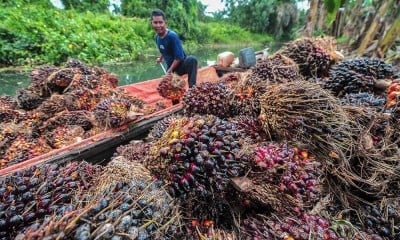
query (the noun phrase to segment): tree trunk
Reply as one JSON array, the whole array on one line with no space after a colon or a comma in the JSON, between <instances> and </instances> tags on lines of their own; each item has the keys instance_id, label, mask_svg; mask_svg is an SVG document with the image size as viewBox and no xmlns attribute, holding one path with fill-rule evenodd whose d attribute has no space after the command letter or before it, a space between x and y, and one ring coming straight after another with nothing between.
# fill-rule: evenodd
<instances>
[{"instance_id":1,"label":"tree trunk","mask_svg":"<svg viewBox=\"0 0 400 240\"><path fill-rule=\"evenodd\" d=\"M362 56L369 43L373 40L378 29L379 25L383 20L387 9L391 4L394 0L391 0L384 2L379 9L379 10L375 16L373 21L368 30L357 51L357 56Z\"/></svg>"},{"instance_id":2,"label":"tree trunk","mask_svg":"<svg viewBox=\"0 0 400 240\"><path fill-rule=\"evenodd\" d=\"M380 54L385 55L386 53L389 49L394 43L395 42L397 37L400 36L400 15L398 15L397 18L378 45L378 50Z\"/></svg>"},{"instance_id":3,"label":"tree trunk","mask_svg":"<svg viewBox=\"0 0 400 240\"><path fill-rule=\"evenodd\" d=\"M326 29L327 13L324 2L323 1L319 1L318 5L316 25L316 30L320 30L321 31L326 30Z\"/></svg>"},{"instance_id":4,"label":"tree trunk","mask_svg":"<svg viewBox=\"0 0 400 240\"><path fill-rule=\"evenodd\" d=\"M318 14L318 6L319 0L309 0L310 2L310 7L308 12L307 19L306 27L303 34L306 37L312 37L315 27Z\"/></svg>"}]
</instances>

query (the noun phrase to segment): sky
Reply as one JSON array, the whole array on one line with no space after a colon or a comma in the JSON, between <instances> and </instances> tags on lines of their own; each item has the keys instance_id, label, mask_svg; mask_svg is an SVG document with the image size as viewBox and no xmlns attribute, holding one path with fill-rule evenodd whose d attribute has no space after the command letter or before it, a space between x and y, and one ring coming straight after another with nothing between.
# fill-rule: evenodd
<instances>
[{"instance_id":1,"label":"sky","mask_svg":"<svg viewBox=\"0 0 400 240\"><path fill-rule=\"evenodd\" d=\"M205 11L206 13L209 12L214 12L219 11L224 9L224 3L220 3L222 2L219 0L200 0L200 1L203 5L207 5L207 7Z\"/></svg>"}]
</instances>

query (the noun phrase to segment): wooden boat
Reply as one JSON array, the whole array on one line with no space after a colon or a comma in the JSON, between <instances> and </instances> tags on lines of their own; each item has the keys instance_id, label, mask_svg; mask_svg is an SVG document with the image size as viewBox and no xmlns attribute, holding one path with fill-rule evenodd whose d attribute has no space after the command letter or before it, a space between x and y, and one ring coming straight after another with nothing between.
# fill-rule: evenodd
<instances>
[{"instance_id":1,"label":"wooden boat","mask_svg":"<svg viewBox=\"0 0 400 240\"><path fill-rule=\"evenodd\" d=\"M45 154L10 166L0 170L0 176L9 174L19 169L35 165L46 163L66 163L71 161L84 160L92 162L100 162L110 157L116 147L132 140L142 138L151 128L156 122L167 116L178 112L182 110L182 104L172 105L170 100L162 99L157 90L157 86L163 78L158 78L119 87L124 89L130 94L143 100L149 104L155 104L163 101L166 108L157 112L147 115L142 116L118 128L110 129L86 139L63 148L53 150ZM208 66L198 70L197 84L205 82L214 82L218 80L218 76L215 67Z\"/></svg>"}]
</instances>

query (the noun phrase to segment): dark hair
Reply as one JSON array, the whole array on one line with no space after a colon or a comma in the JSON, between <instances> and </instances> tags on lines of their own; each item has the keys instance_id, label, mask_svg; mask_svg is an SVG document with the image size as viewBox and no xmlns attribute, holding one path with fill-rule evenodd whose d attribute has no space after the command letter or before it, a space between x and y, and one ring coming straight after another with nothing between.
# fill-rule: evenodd
<instances>
[{"instance_id":1,"label":"dark hair","mask_svg":"<svg viewBox=\"0 0 400 240\"><path fill-rule=\"evenodd\" d=\"M165 21L166 17L165 19L165 13L160 9L154 9L151 13L151 21L153 17L156 16L162 16Z\"/></svg>"}]
</instances>

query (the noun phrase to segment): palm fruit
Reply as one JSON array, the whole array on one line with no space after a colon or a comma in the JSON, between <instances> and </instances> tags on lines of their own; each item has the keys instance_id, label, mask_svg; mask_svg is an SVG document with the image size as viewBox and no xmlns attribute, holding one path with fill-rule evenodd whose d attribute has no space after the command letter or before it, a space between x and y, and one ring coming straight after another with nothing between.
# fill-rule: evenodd
<instances>
[{"instance_id":1,"label":"palm fruit","mask_svg":"<svg viewBox=\"0 0 400 240\"><path fill-rule=\"evenodd\" d=\"M267 135L263 129L262 122L259 118L257 118L247 115L240 115L232 118L232 122L236 125L238 130L242 131L243 135L248 141L249 142L262 142L267 140L271 140L272 139L268 139Z\"/></svg>"},{"instance_id":2,"label":"palm fruit","mask_svg":"<svg viewBox=\"0 0 400 240\"><path fill-rule=\"evenodd\" d=\"M16 109L18 106L17 100L11 96L3 95L4 96L0 96L0 109L3 110Z\"/></svg>"},{"instance_id":3,"label":"palm fruit","mask_svg":"<svg viewBox=\"0 0 400 240\"><path fill-rule=\"evenodd\" d=\"M305 144L310 151L319 159L333 162L335 159L346 158L342 155L347 153L353 149L355 145L351 121L346 113L341 106L338 99L331 95L328 91L323 89L317 84L306 81L297 81L284 84L268 86L266 92L261 98L261 113L260 117L263 121L264 130L273 138L292 141Z\"/></svg>"},{"instance_id":4,"label":"palm fruit","mask_svg":"<svg viewBox=\"0 0 400 240\"><path fill-rule=\"evenodd\" d=\"M271 208L276 211L281 212L287 211L296 214L312 208L318 200L321 192L318 180L321 174L320 165L308 151L304 149L292 148L285 144L269 143L262 143L248 148L251 165L251 170L244 177L232 179L232 184L239 192L243 202L261 208Z\"/></svg>"},{"instance_id":5,"label":"palm fruit","mask_svg":"<svg viewBox=\"0 0 400 240\"><path fill-rule=\"evenodd\" d=\"M138 140L132 140L129 144L123 145L118 146L113 156L114 157L122 156L123 157L128 161L134 162L133 161L143 162L145 158L145 157L149 150L151 146L151 144Z\"/></svg>"},{"instance_id":6,"label":"palm fruit","mask_svg":"<svg viewBox=\"0 0 400 240\"><path fill-rule=\"evenodd\" d=\"M59 113L53 117L44 122L42 126L39 127L40 134L47 135L45 134L52 131L59 126L74 125L82 127L85 131L92 129L95 124L93 124L92 116L90 112L86 111L64 111Z\"/></svg>"},{"instance_id":7,"label":"palm fruit","mask_svg":"<svg viewBox=\"0 0 400 240\"><path fill-rule=\"evenodd\" d=\"M38 107L45 99L39 94L41 93L37 90L31 87L28 87L24 89L18 89L16 94L16 98L18 103L18 107L25 110L32 110Z\"/></svg>"},{"instance_id":8,"label":"palm fruit","mask_svg":"<svg viewBox=\"0 0 400 240\"><path fill-rule=\"evenodd\" d=\"M9 146L0 157L0 168L4 168L29 159L39 156L50 151L51 147L47 145L44 139L40 138L34 138L28 135L20 135L15 138Z\"/></svg>"},{"instance_id":9,"label":"palm fruit","mask_svg":"<svg viewBox=\"0 0 400 240\"><path fill-rule=\"evenodd\" d=\"M355 58L353 59L346 60L332 67L330 71L329 78L323 80L322 85L325 89L329 89L335 96L342 96L347 93L351 93L366 92L379 94L389 86L387 85L381 86L379 85L381 81L390 81L398 77L394 71L392 65L386 63L382 60L377 58L373 59L365 58Z\"/></svg>"},{"instance_id":10,"label":"palm fruit","mask_svg":"<svg viewBox=\"0 0 400 240\"><path fill-rule=\"evenodd\" d=\"M164 133L169 126L169 125L172 121L176 120L177 116L172 116L170 115L156 122L153 126L146 138L146 140L151 141L155 141L161 138Z\"/></svg>"},{"instance_id":11,"label":"palm fruit","mask_svg":"<svg viewBox=\"0 0 400 240\"><path fill-rule=\"evenodd\" d=\"M157 90L160 95L164 98L172 100L180 100L183 95L185 92L186 81L183 78L176 74L174 74L171 80L165 77L163 78L157 87Z\"/></svg>"},{"instance_id":12,"label":"palm fruit","mask_svg":"<svg viewBox=\"0 0 400 240\"><path fill-rule=\"evenodd\" d=\"M87 191L79 195L77 201L81 204L77 206L75 211L61 215L51 217L34 232L25 232L24 239L62 238L77 239L182 239L183 236L176 235L181 232L179 229L181 224L179 208L163 187L162 182L153 180L149 172L140 164L136 162L128 162L123 157L119 157L112 160L97 177L92 180L97 184Z\"/></svg>"},{"instance_id":13,"label":"palm fruit","mask_svg":"<svg viewBox=\"0 0 400 240\"><path fill-rule=\"evenodd\" d=\"M252 215L247 217L243 222L241 232L244 234L243 239L267 239L296 240L322 239L327 240L384 240L376 235L363 232L360 231L353 226L351 222L338 219L334 219L330 220L318 215L312 214L303 214L300 216L276 216L268 217L260 215Z\"/></svg>"},{"instance_id":14,"label":"palm fruit","mask_svg":"<svg viewBox=\"0 0 400 240\"><path fill-rule=\"evenodd\" d=\"M98 173L98 168L86 162L72 162L63 167L53 164L47 164L39 166L33 166L18 170L8 175L0 177L0 239L13 239L20 233L31 227L39 225L44 222L47 217L75 209L71 203L76 191L85 191L94 183L90 180Z\"/></svg>"},{"instance_id":15,"label":"palm fruit","mask_svg":"<svg viewBox=\"0 0 400 240\"><path fill-rule=\"evenodd\" d=\"M324 77L328 76L329 70L331 65L333 65L336 61L340 60L335 50L336 46L333 40L329 38L301 38L287 44L278 52L294 60L294 62L298 64L301 73L306 79L316 77Z\"/></svg>"},{"instance_id":16,"label":"palm fruit","mask_svg":"<svg viewBox=\"0 0 400 240\"><path fill-rule=\"evenodd\" d=\"M63 93L67 87L68 87L74 82L72 81L77 81L73 78L79 74L79 70L75 68L62 68L57 71L53 72L47 79L47 85L53 93L54 92Z\"/></svg>"},{"instance_id":17,"label":"palm fruit","mask_svg":"<svg viewBox=\"0 0 400 240\"><path fill-rule=\"evenodd\" d=\"M358 93L350 93L346 94L340 99L342 104L351 106L360 107L367 107L372 108L378 111L380 111L384 110L386 102L386 100L384 97L378 96L375 95L367 92L362 92Z\"/></svg>"},{"instance_id":18,"label":"palm fruit","mask_svg":"<svg viewBox=\"0 0 400 240\"><path fill-rule=\"evenodd\" d=\"M57 149L62 148L75 143L81 141L84 137L85 130L80 126L76 125L59 125L54 129L50 132L46 133L45 137L46 141L46 143L54 149Z\"/></svg>"},{"instance_id":19,"label":"palm fruit","mask_svg":"<svg viewBox=\"0 0 400 240\"><path fill-rule=\"evenodd\" d=\"M216 191L223 191L228 183L228 178L242 174L245 168L246 163L235 157L242 144L242 137L241 133L234 124L230 122L211 115L200 116L200 114L189 118L185 117L177 119L172 122L158 141L154 143L145 162L145 166L151 170L156 176L168 182L170 186L170 191L174 196L179 196L189 192L194 192L200 195L209 195Z\"/></svg>"},{"instance_id":20,"label":"palm fruit","mask_svg":"<svg viewBox=\"0 0 400 240\"><path fill-rule=\"evenodd\" d=\"M231 101L233 95L233 91L231 90L221 82L213 83L209 82L205 82L190 89L183 95L183 111L186 116L192 116L196 114L212 114L219 117L223 118L228 117L232 115L231 108L232 108Z\"/></svg>"},{"instance_id":21,"label":"palm fruit","mask_svg":"<svg viewBox=\"0 0 400 240\"><path fill-rule=\"evenodd\" d=\"M93 113L96 119L103 127L108 128L115 128L120 126L126 123L128 119L128 113L130 109L131 105L130 101L125 99L121 99L107 98L99 102L93 109Z\"/></svg>"},{"instance_id":22,"label":"palm fruit","mask_svg":"<svg viewBox=\"0 0 400 240\"><path fill-rule=\"evenodd\" d=\"M363 203L357 206L353 206L354 211L344 211L334 206L328 208L329 214L335 214L338 212L342 212L342 218L352 222L356 227L367 233L377 235L381 237L381 239L398 239L400 236L400 207L398 199L390 198L392 199L386 199L379 201L371 201L367 204Z\"/></svg>"},{"instance_id":23,"label":"palm fruit","mask_svg":"<svg viewBox=\"0 0 400 240\"><path fill-rule=\"evenodd\" d=\"M67 98L63 95L57 94L53 94L50 98L43 102L42 103L41 105L37 107L36 111L41 112L42 112L50 118L51 117L58 113L64 111L66 108L67 110Z\"/></svg>"},{"instance_id":24,"label":"palm fruit","mask_svg":"<svg viewBox=\"0 0 400 240\"><path fill-rule=\"evenodd\" d=\"M17 123L21 121L26 119L27 115L25 111L22 111L10 109L0 109L0 122L3 123L9 123L13 122Z\"/></svg>"}]
</instances>

